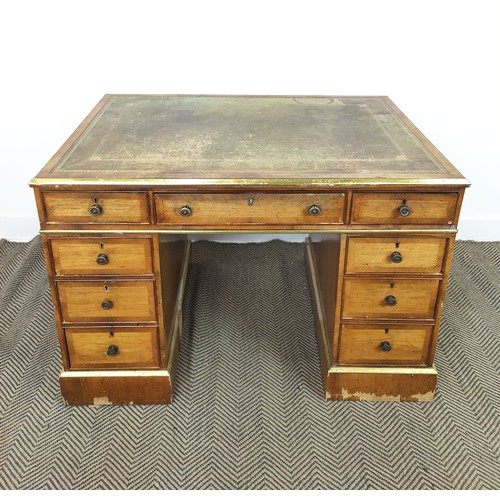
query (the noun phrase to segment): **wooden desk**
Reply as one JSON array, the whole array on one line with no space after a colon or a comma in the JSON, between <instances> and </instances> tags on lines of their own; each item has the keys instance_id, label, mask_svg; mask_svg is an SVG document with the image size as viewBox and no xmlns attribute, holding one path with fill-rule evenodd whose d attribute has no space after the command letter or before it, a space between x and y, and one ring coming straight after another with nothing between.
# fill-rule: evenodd
<instances>
[{"instance_id":1,"label":"wooden desk","mask_svg":"<svg viewBox=\"0 0 500 500\"><path fill-rule=\"evenodd\" d=\"M458 219L467 180L436 150L387 97L294 97L135 95L106 95L33 181L64 367L59 380L67 404L170 403L182 324L182 303L189 260L189 233L305 233L307 260L326 395L329 399L431 401L437 381L433 361Z\"/></svg>"}]
</instances>

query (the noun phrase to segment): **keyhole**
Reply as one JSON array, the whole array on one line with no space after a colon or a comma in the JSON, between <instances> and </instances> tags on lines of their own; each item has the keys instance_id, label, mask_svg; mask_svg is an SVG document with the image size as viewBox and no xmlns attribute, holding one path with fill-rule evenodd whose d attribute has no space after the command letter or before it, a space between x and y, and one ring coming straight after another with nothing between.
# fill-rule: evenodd
<instances>
[{"instance_id":1,"label":"keyhole","mask_svg":"<svg viewBox=\"0 0 500 500\"><path fill-rule=\"evenodd\" d=\"M114 337L114 332L110 331L112 332L109 332L109 337Z\"/></svg>"},{"instance_id":2,"label":"keyhole","mask_svg":"<svg viewBox=\"0 0 500 500\"><path fill-rule=\"evenodd\" d=\"M385 328L385 334L388 335L389 333L389 329L387 328Z\"/></svg>"},{"instance_id":3,"label":"keyhole","mask_svg":"<svg viewBox=\"0 0 500 500\"><path fill-rule=\"evenodd\" d=\"M109 291L109 286L108 285L104 285L104 291L107 292Z\"/></svg>"},{"instance_id":4,"label":"keyhole","mask_svg":"<svg viewBox=\"0 0 500 500\"><path fill-rule=\"evenodd\" d=\"M394 288L395 284L394 286L394 282L391 282L390 284L390 288Z\"/></svg>"},{"instance_id":5,"label":"keyhole","mask_svg":"<svg viewBox=\"0 0 500 500\"><path fill-rule=\"evenodd\" d=\"M403 199L402 202L403 205L406 205L407 201L406 199Z\"/></svg>"},{"instance_id":6,"label":"keyhole","mask_svg":"<svg viewBox=\"0 0 500 500\"><path fill-rule=\"evenodd\" d=\"M97 203L98 199L97 201L97 198L95 198L93 199L94 203Z\"/></svg>"},{"instance_id":7,"label":"keyhole","mask_svg":"<svg viewBox=\"0 0 500 500\"><path fill-rule=\"evenodd\" d=\"M105 248L104 247L104 243L100 242L102 243L99 243L100 250L101 249Z\"/></svg>"},{"instance_id":8,"label":"keyhole","mask_svg":"<svg viewBox=\"0 0 500 500\"><path fill-rule=\"evenodd\" d=\"M398 242L396 242L395 245L396 248L399 248L400 243Z\"/></svg>"}]
</instances>

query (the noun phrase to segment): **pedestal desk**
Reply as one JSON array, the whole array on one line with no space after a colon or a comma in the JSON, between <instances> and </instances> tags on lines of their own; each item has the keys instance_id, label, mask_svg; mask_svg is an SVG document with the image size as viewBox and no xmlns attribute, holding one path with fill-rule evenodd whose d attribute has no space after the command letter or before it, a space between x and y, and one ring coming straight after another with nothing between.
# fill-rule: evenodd
<instances>
[{"instance_id":1,"label":"pedestal desk","mask_svg":"<svg viewBox=\"0 0 500 500\"><path fill-rule=\"evenodd\" d=\"M62 357L61 390L66 404L154 404L171 402L182 324L182 304L189 262L190 235L198 233L304 233L306 257L326 399L424 401L433 399L437 376L433 363L461 202L468 182L418 130L387 97L106 95L31 183L35 193Z\"/></svg>"}]
</instances>

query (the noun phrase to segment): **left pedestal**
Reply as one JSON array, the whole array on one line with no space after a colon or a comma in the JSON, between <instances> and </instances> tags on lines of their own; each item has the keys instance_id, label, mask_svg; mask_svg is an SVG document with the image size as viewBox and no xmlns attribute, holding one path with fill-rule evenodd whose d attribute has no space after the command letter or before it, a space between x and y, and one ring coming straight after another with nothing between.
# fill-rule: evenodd
<instances>
[{"instance_id":1,"label":"left pedestal","mask_svg":"<svg viewBox=\"0 0 500 500\"><path fill-rule=\"evenodd\" d=\"M63 368L60 377L61 392L66 404L79 405L123 404L166 404L172 402L175 369L182 328L182 306L190 252L190 243L185 235L161 235L142 232L122 234L117 232L97 233L52 232L42 235L62 356Z\"/></svg>"}]
</instances>

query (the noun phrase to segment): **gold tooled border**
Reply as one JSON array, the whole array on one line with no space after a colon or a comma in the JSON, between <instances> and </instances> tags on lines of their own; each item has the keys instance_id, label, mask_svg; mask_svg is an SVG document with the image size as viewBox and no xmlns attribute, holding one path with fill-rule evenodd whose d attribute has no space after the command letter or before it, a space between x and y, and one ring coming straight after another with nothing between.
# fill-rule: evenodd
<instances>
[{"instance_id":1,"label":"gold tooled border","mask_svg":"<svg viewBox=\"0 0 500 500\"><path fill-rule=\"evenodd\" d=\"M435 234L454 234L459 231L455 228L451 228L427 229L423 228L413 229L386 229L382 228L364 229L342 228L308 229L299 230L295 229L277 229L273 230L243 229L222 229L218 230L190 229L162 229L155 225L154 229L141 230L107 229L66 229L40 230L40 234L186 234L190 235L209 234L316 234L335 234L339 233L360 234L397 234L401 235L408 234L418 234L423 236L428 233Z\"/></svg>"},{"instance_id":2,"label":"gold tooled border","mask_svg":"<svg viewBox=\"0 0 500 500\"><path fill-rule=\"evenodd\" d=\"M286 186L290 188L297 187L327 187L382 186L386 185L395 186L399 185L404 186L470 186L470 182L464 178L414 178L402 179L360 178L356 179L352 178L345 179L339 178L306 179L296 178L237 179L233 178L222 179L196 178L102 178L93 179L72 178L35 178L30 181L29 186L66 186L70 185L87 186L97 185L120 186L201 186L274 186L281 187Z\"/></svg>"}]
</instances>

